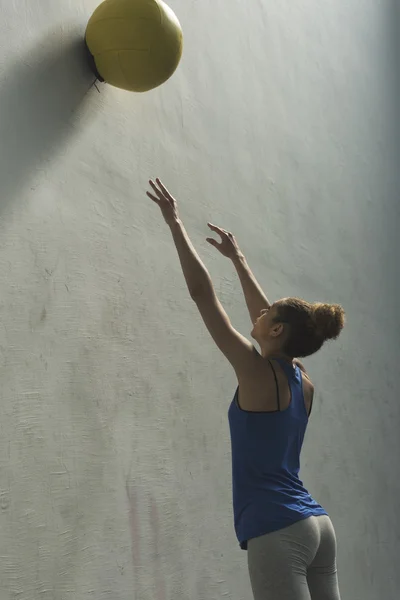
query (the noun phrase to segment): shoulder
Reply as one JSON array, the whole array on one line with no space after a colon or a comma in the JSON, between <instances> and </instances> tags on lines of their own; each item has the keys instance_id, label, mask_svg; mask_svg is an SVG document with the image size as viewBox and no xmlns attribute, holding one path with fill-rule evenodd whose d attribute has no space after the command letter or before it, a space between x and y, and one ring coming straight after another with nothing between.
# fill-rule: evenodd
<instances>
[{"instance_id":1,"label":"shoulder","mask_svg":"<svg viewBox=\"0 0 400 600\"><path fill-rule=\"evenodd\" d=\"M247 365L247 368L237 372L239 387L239 404L242 409L249 412L276 412L278 408L277 390L280 385L281 374L279 371L279 366L261 356L253 346L253 355L251 363Z\"/></svg>"},{"instance_id":2,"label":"shoulder","mask_svg":"<svg viewBox=\"0 0 400 600\"><path fill-rule=\"evenodd\" d=\"M300 360L295 358L293 361L294 364L299 367L302 372L302 373L307 379L310 383L312 383L309 375L304 365Z\"/></svg>"},{"instance_id":3,"label":"shoulder","mask_svg":"<svg viewBox=\"0 0 400 600\"><path fill-rule=\"evenodd\" d=\"M311 380L309 375L306 370L303 364L295 358L294 362L300 369L303 375L302 379L302 383L304 400L308 416L310 416L313 404L314 394L315 390L314 385Z\"/></svg>"},{"instance_id":4,"label":"shoulder","mask_svg":"<svg viewBox=\"0 0 400 600\"><path fill-rule=\"evenodd\" d=\"M192 296L205 324L215 343L231 364L237 373L251 369L254 361L254 347L249 340L242 335L233 327L227 314L221 303L215 293L212 287L205 291Z\"/></svg>"}]
</instances>

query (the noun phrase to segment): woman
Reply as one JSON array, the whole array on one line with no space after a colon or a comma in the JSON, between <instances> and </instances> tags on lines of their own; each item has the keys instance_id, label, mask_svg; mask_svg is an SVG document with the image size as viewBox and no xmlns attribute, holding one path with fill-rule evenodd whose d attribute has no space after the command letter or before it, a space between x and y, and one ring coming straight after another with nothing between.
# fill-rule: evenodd
<instances>
[{"instance_id":1,"label":"woman","mask_svg":"<svg viewBox=\"0 0 400 600\"><path fill-rule=\"evenodd\" d=\"M220 243L209 237L207 241L232 260L237 270L253 325L252 336L259 344L262 353L257 352L252 344L234 329L216 295L208 272L194 249L179 217L176 201L158 179L150 182L152 192L146 193L160 208L174 240L189 291L214 341L235 370L239 385L229 411L232 446L233 476L233 499L236 534L242 549L248 550L248 564L254 600L340 600L337 577L335 532L327 513L309 494L298 477L300 451L312 406L314 387L298 357L308 356L318 351L326 340L336 338L344 326L344 311L339 305L311 304L296 298L282 299L271 305L252 274L232 235L209 223L210 228L222 238Z\"/></svg>"}]
</instances>

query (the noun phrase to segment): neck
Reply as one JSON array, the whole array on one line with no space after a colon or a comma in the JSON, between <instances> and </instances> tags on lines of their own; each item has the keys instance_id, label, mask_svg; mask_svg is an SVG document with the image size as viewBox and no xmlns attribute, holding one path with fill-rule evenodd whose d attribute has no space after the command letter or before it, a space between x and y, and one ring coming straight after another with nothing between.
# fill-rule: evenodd
<instances>
[{"instance_id":1,"label":"neck","mask_svg":"<svg viewBox=\"0 0 400 600\"><path fill-rule=\"evenodd\" d=\"M261 356L266 359L274 359L272 358L280 359L288 363L288 364L292 364L293 362L293 357L290 357L286 354L280 350L275 350L270 348L262 347L261 345Z\"/></svg>"}]
</instances>

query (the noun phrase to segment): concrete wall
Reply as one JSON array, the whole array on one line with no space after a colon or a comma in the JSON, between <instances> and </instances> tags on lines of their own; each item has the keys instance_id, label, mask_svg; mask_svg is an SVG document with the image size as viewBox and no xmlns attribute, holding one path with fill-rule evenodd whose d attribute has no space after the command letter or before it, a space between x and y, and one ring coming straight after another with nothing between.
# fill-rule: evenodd
<instances>
[{"instance_id":1,"label":"concrete wall","mask_svg":"<svg viewBox=\"0 0 400 600\"><path fill-rule=\"evenodd\" d=\"M232 266L205 244L207 219L233 230L271 299L290 294L344 303L349 323L340 341L327 347L308 364L319 390L303 459L303 476L312 493L328 508L337 529L342 593L345 600L397 599L400 580L397 564L400 532L398 514L399 399L397 390L399 341L398 300L399 23L396 0L261 1L170 0L185 29L185 53L180 69L166 86L145 95L133 95L102 85L98 94L83 61L80 40L97 1L20 0L2 3L0 30L0 303L1 396L0 409L0 600L85 600L250 599L245 557L234 537L231 512L230 451L226 412L236 384L231 370L211 342L186 291L168 231L144 193L148 176L161 176L181 202L181 214L214 279L215 286L235 325L245 334L250 330L248 318Z\"/></svg>"}]
</instances>

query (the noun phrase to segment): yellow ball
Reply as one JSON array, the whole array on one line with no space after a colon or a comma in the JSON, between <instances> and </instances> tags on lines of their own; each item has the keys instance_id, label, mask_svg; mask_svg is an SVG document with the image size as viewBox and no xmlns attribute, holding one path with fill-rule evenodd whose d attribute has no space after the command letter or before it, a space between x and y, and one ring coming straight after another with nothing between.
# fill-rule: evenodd
<instances>
[{"instance_id":1,"label":"yellow ball","mask_svg":"<svg viewBox=\"0 0 400 600\"><path fill-rule=\"evenodd\" d=\"M96 10L89 21L86 32L86 44L94 60L97 72L104 81L116 87L135 92L145 92L160 85L170 78L175 71L181 59L183 46L183 38L181 26L174 12L161 0L105 0Z\"/></svg>"}]
</instances>

